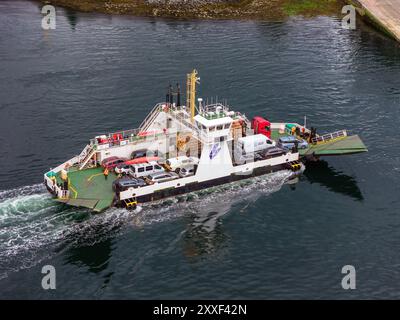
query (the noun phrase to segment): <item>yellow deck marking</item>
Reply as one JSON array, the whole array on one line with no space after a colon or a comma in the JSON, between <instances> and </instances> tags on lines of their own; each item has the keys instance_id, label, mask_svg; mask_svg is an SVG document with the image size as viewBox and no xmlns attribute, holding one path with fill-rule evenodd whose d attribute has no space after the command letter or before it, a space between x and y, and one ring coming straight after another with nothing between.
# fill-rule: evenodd
<instances>
[{"instance_id":1,"label":"yellow deck marking","mask_svg":"<svg viewBox=\"0 0 400 320\"><path fill-rule=\"evenodd\" d=\"M74 192L75 196L75 200L77 197L78 193L72 185L70 181L69 182L69 189L70 189Z\"/></svg>"},{"instance_id":2,"label":"yellow deck marking","mask_svg":"<svg viewBox=\"0 0 400 320\"><path fill-rule=\"evenodd\" d=\"M96 176L103 175L103 173L96 173L98 174L94 174L90 176L87 180L87 181L91 181L92 178Z\"/></svg>"}]
</instances>

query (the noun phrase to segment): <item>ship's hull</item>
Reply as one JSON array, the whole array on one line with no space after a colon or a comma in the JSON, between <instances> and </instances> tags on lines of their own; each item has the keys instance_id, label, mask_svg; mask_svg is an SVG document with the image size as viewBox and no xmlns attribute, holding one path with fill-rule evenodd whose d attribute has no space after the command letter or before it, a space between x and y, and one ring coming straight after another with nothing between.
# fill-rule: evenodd
<instances>
[{"instance_id":1,"label":"ship's hull","mask_svg":"<svg viewBox=\"0 0 400 320\"><path fill-rule=\"evenodd\" d=\"M232 174L228 176L222 177L201 182L195 182L189 183L181 187L177 187L160 190L152 193L136 197L137 204L150 202L164 199L170 197L186 194L192 192L203 190L214 187L247 179L272 173L284 170L289 170L287 164L281 164L279 165L255 168L251 174L239 175ZM302 167L292 172L288 179L292 179L297 176L303 171L304 165ZM114 205L120 206L124 206L124 202L118 202Z\"/></svg>"}]
</instances>

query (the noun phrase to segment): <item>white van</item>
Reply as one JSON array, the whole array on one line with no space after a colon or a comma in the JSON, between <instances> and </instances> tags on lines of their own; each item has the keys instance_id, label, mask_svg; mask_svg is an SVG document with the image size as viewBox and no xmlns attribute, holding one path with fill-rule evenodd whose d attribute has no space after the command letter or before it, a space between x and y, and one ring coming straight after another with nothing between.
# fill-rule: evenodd
<instances>
[{"instance_id":1,"label":"white van","mask_svg":"<svg viewBox=\"0 0 400 320\"><path fill-rule=\"evenodd\" d=\"M253 161L255 153L262 151L275 146L277 144L272 140L262 134L255 134L257 135L248 136L239 138L236 143L235 146L234 156L235 162L241 164L249 161Z\"/></svg>"},{"instance_id":2,"label":"white van","mask_svg":"<svg viewBox=\"0 0 400 320\"><path fill-rule=\"evenodd\" d=\"M165 164L167 168L171 171L176 171L174 172L179 173L180 169L183 167L198 165L199 161L200 160L196 157L178 156L179 157L171 158L167 159L166 163Z\"/></svg>"},{"instance_id":3,"label":"white van","mask_svg":"<svg viewBox=\"0 0 400 320\"><path fill-rule=\"evenodd\" d=\"M132 167L130 173L133 177L137 178L147 176L151 174L160 173L165 171L163 167L162 167L157 163L158 162L152 161L148 163L145 163L137 164L130 166Z\"/></svg>"}]
</instances>

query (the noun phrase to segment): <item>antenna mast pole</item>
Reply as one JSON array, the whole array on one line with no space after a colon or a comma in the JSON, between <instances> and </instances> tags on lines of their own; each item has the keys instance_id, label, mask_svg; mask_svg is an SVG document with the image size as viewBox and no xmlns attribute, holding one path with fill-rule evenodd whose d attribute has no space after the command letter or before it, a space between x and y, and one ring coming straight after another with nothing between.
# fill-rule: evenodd
<instances>
[{"instance_id":1,"label":"antenna mast pole","mask_svg":"<svg viewBox=\"0 0 400 320\"><path fill-rule=\"evenodd\" d=\"M195 104L196 88L196 84L198 84L200 79L201 78L197 77L198 73L196 69L195 69L189 74L187 74L187 105L190 109L191 121L193 124L193 119L195 115Z\"/></svg>"}]
</instances>

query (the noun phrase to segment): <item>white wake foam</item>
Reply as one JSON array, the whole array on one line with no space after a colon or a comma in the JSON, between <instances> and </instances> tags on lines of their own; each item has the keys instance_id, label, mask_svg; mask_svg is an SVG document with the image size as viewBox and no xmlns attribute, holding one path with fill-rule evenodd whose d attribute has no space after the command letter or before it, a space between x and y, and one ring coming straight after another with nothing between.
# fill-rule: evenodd
<instances>
[{"instance_id":1,"label":"white wake foam","mask_svg":"<svg viewBox=\"0 0 400 320\"><path fill-rule=\"evenodd\" d=\"M177 218L189 214L195 214L211 212L229 212L233 206L241 204L245 208L251 203L256 201L260 196L265 196L280 190L283 185L287 182L292 173L289 171L280 171L275 173L247 179L182 195L142 205L143 209L140 213L133 215L132 223L138 226L143 226L148 224L161 222L167 220Z\"/></svg>"},{"instance_id":2,"label":"white wake foam","mask_svg":"<svg viewBox=\"0 0 400 320\"><path fill-rule=\"evenodd\" d=\"M218 212L218 216L230 211L231 207L239 203L245 206L262 196L278 191L287 180L291 174L288 170L275 173L207 189L143 205L134 211L112 208L100 214L93 214L88 210L71 207L55 202L47 193L44 187L40 184L9 190L0 191L0 279L6 277L9 273L31 267L50 257L63 248L70 247L89 246L115 236L129 226L143 226L181 217L188 214L200 214L206 212ZM206 225L206 220L201 222Z\"/></svg>"}]
</instances>

